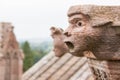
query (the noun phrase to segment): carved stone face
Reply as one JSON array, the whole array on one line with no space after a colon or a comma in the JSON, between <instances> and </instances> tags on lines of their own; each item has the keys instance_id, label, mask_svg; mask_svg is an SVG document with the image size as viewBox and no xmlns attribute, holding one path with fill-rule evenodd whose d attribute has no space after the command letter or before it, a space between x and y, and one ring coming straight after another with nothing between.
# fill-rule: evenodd
<instances>
[{"instance_id":1,"label":"carved stone face","mask_svg":"<svg viewBox=\"0 0 120 80\"><path fill-rule=\"evenodd\" d=\"M64 53L69 52L73 55L78 56L85 56L91 58L107 60L120 60L120 15L119 10L120 12L120 6L104 6L86 5L78 5L70 8L68 12L68 18L69 24L68 28L64 31L64 35L63 32L63 30L53 27L51 28L52 36L54 40L54 49L56 56L62 56ZM115 13L117 14L112 14Z\"/></svg>"},{"instance_id":2,"label":"carved stone face","mask_svg":"<svg viewBox=\"0 0 120 80\"><path fill-rule=\"evenodd\" d=\"M59 57L60 57L66 53L68 52L68 48L64 42L65 41L63 41L65 36L63 34L63 30L60 28L51 27L50 31L51 29L51 35L53 39L54 47L53 51L54 51L56 56Z\"/></svg>"},{"instance_id":3,"label":"carved stone face","mask_svg":"<svg viewBox=\"0 0 120 80\"><path fill-rule=\"evenodd\" d=\"M114 25L112 21L105 20L103 16L101 19L102 20L103 18L103 20L102 24L100 20L100 24L99 22L95 25L92 24L94 23L91 16L84 14L82 12L80 13L75 13L71 15L70 14L68 19L69 23L69 27L65 30L64 35L66 36L64 40L65 44L68 46L69 50L69 51L72 55L79 56L83 56L86 54L83 52L87 51L91 51L96 58L99 59L113 60L115 59L119 60L120 58L120 36L116 35L117 28L119 28L118 31L118 35L120 32L120 25L116 26ZM118 56L119 54L119 58ZM91 57L90 55L89 57Z\"/></svg>"},{"instance_id":4,"label":"carved stone face","mask_svg":"<svg viewBox=\"0 0 120 80\"><path fill-rule=\"evenodd\" d=\"M73 16L69 17L69 27L65 30L64 34L66 37L66 39L64 40L66 44L69 48L70 53L76 56L84 56L84 51L90 50L89 49L89 44L93 43L91 42L93 41L89 41L89 39L96 34L96 35L99 34L100 32L99 30L98 32L93 30L92 26L91 28L90 20L89 16L86 16L82 14L77 14L75 15L71 15ZM98 33L97 34L95 33L97 32Z\"/></svg>"}]
</instances>

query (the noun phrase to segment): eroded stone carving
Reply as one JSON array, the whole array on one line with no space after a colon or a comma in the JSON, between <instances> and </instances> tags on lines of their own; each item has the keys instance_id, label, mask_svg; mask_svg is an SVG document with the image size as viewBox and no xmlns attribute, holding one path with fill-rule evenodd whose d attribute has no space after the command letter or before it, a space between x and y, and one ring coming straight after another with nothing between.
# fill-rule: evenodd
<instances>
[{"instance_id":1,"label":"eroded stone carving","mask_svg":"<svg viewBox=\"0 0 120 80\"><path fill-rule=\"evenodd\" d=\"M120 61L118 60L100 60L92 59L88 59L88 62L92 72L94 76L94 79L97 80L120 80L120 70L119 72Z\"/></svg>"},{"instance_id":2,"label":"eroded stone carving","mask_svg":"<svg viewBox=\"0 0 120 80\"><path fill-rule=\"evenodd\" d=\"M68 47L71 54L77 56L84 56L88 53L83 53L86 51L91 52L93 52L89 54L91 54L95 56L96 57L87 56L88 57L105 60L120 60L120 25L120 15L119 10L120 12L120 7L118 6L103 6L85 5L77 5L79 6L74 6L69 9L68 13L69 27L65 30L64 35L66 36L64 41Z\"/></svg>"},{"instance_id":3,"label":"eroded stone carving","mask_svg":"<svg viewBox=\"0 0 120 80\"><path fill-rule=\"evenodd\" d=\"M59 37L58 34L55 36L57 38L55 44L58 44L57 39L59 39L60 41L64 41L65 42L61 44L59 50L60 50L62 46L66 44L68 49L66 50L71 54L79 57L84 56L88 57L88 62L92 72L95 80L120 80L120 73L119 69L120 63L120 6L105 6L87 5L76 5L78 6L73 6L69 9L68 14L68 18L69 24L68 28L64 31L64 35L62 33L62 35L63 37L65 35L66 36L60 40L60 35Z\"/></svg>"},{"instance_id":4,"label":"eroded stone carving","mask_svg":"<svg viewBox=\"0 0 120 80\"><path fill-rule=\"evenodd\" d=\"M2 72L0 74L0 80L21 80L22 74L23 61L22 63L24 56L24 55L22 51L19 47L19 45L13 32L13 25L12 27L11 23L2 22L1 24L0 22L0 70L2 70Z\"/></svg>"},{"instance_id":5,"label":"eroded stone carving","mask_svg":"<svg viewBox=\"0 0 120 80\"><path fill-rule=\"evenodd\" d=\"M51 32L51 35L54 41L53 40L54 44L54 48L53 51L54 51L56 56L58 57L62 57L61 56L68 52L68 48L64 42L65 41L63 41L65 36L63 34L63 30L60 28L52 27L50 28Z\"/></svg>"}]
</instances>

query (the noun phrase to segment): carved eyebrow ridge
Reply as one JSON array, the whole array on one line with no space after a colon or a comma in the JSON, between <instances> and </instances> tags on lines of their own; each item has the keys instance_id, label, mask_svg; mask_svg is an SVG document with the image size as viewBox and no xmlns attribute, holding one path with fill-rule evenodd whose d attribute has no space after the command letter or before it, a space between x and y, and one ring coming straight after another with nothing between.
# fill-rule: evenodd
<instances>
[{"instance_id":1,"label":"carved eyebrow ridge","mask_svg":"<svg viewBox=\"0 0 120 80\"><path fill-rule=\"evenodd\" d=\"M76 23L78 21L83 20L80 18L74 18L68 21L71 23Z\"/></svg>"},{"instance_id":2,"label":"carved eyebrow ridge","mask_svg":"<svg viewBox=\"0 0 120 80\"><path fill-rule=\"evenodd\" d=\"M77 12L75 13L68 14L68 17L71 17L78 14L83 14L79 12Z\"/></svg>"}]
</instances>

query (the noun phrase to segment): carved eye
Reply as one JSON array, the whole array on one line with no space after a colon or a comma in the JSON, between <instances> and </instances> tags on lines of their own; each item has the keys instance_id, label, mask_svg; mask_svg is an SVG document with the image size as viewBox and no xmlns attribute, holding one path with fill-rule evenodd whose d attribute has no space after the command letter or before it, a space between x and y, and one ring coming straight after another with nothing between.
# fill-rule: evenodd
<instances>
[{"instance_id":1,"label":"carved eye","mask_svg":"<svg viewBox=\"0 0 120 80\"><path fill-rule=\"evenodd\" d=\"M80 21L78 21L77 24L78 27L81 27L82 26L82 22Z\"/></svg>"}]
</instances>

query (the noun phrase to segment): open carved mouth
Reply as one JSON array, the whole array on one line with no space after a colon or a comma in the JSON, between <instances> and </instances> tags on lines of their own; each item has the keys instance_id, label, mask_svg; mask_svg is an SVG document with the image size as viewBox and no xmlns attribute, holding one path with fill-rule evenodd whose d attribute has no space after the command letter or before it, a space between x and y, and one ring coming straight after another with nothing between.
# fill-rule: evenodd
<instances>
[{"instance_id":1,"label":"open carved mouth","mask_svg":"<svg viewBox=\"0 0 120 80\"><path fill-rule=\"evenodd\" d=\"M68 41L65 42L65 43L68 47L70 49L70 53L74 48L74 46L72 42Z\"/></svg>"}]
</instances>

